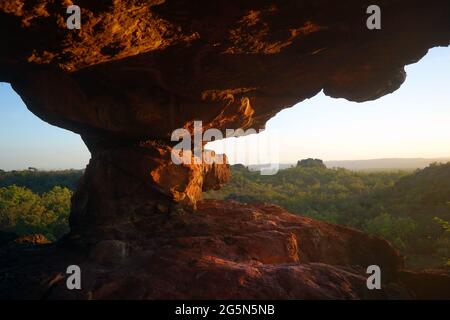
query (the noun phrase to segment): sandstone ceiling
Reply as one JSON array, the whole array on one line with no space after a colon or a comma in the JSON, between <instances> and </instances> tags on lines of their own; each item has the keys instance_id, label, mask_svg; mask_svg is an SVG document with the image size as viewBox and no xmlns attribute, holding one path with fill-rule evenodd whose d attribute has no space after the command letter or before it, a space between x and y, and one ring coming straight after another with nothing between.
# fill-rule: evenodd
<instances>
[{"instance_id":1,"label":"sandstone ceiling","mask_svg":"<svg viewBox=\"0 0 450 320\"><path fill-rule=\"evenodd\" d=\"M368 30L366 26L366 8L374 1L296 0L289 1L257 0L240 1L228 0L105 0L101 1L81 0L74 2L82 8L82 30L66 29L66 7L74 3L69 0L1 0L0 5L0 81L10 82L31 111L49 123L80 133L84 138L91 137L110 141L159 139L168 140L173 129L187 126L194 120L203 120L204 127L227 128L260 128L280 110L313 96L322 90L329 96L361 101L375 99L396 90L405 79L404 66L418 61L432 47L450 45L450 0L421 1L417 0L379 0L375 3L382 8L382 30Z\"/></svg>"}]
</instances>

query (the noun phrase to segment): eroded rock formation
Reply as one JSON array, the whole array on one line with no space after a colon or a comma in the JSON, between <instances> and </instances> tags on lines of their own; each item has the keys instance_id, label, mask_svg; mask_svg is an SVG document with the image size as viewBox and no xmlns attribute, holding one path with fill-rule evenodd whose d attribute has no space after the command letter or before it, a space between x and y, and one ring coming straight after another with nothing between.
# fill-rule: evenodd
<instances>
[{"instance_id":1,"label":"eroded rock formation","mask_svg":"<svg viewBox=\"0 0 450 320\"><path fill-rule=\"evenodd\" d=\"M203 190L220 187L229 177L227 164L200 164L174 165L169 158L172 148L171 133L178 128L192 129L193 120L202 120L204 129L260 128L279 111L313 96L322 90L329 96L361 101L375 99L396 90L405 79L404 65L418 61L432 47L450 45L450 2L446 0L380 0L376 2L382 9L382 30L369 31L366 26L366 9L373 1L295 0L288 1L258 0L245 1L221 0L109 0L99 1L1 0L0 5L0 81L10 82L32 112L45 121L80 134L93 155L73 200L71 219L71 234L64 242L95 252L87 257L73 253L70 257L96 265L109 250L116 265L102 279L110 279L83 293L85 297L101 298L106 297L297 297L306 298L327 297L366 298L360 267L370 261L390 260L393 280L399 268L397 258L388 245L349 230L304 220L281 213L271 220L262 207L255 209L211 202L204 209L211 214L193 213ZM211 287L188 291L189 284L195 281L200 269L206 276L233 282L233 290ZM234 214L254 209L268 229L263 232L249 231L251 227ZM73 4L82 7L82 30L69 30L66 26L66 7ZM148 275L151 285L128 278L119 281L133 259L138 259L139 273ZM54 274L61 265L61 245L44 253L55 255L45 275ZM168 270L185 275L180 285L168 280ZM237 243L236 252L230 243L221 251L228 238ZM167 242L157 238L158 232L167 233ZM331 265L354 266L353 271ZM93 279L99 279L98 270L89 274ZM128 256L126 264L120 264L120 256ZM357 242L374 249L366 252ZM149 246L148 256L139 240ZM186 223L178 215L186 215L191 222ZM40 250L29 259L39 259ZM214 224L214 219L222 219L220 225ZM264 241L267 247L258 246L259 241ZM182 239L176 236L180 231L184 232ZM134 248L130 257L126 248ZM225 233L227 224L234 226ZM203 228L199 232L195 220ZM43 296L53 296L48 290ZM194 245L200 248L190 251Z\"/></svg>"},{"instance_id":2,"label":"eroded rock formation","mask_svg":"<svg viewBox=\"0 0 450 320\"><path fill-rule=\"evenodd\" d=\"M31 255L23 248L0 248L0 253L12 252L16 254L0 270L11 276L0 287L0 296L11 298L61 298L106 299L117 298L140 299L196 298L200 299L223 298L379 298L407 298L414 294L398 283L397 272L403 265L403 260L387 242L350 229L293 215L274 205L254 205L244 206L240 203L208 200L200 203L196 214L180 212L169 217L162 213L152 215L132 228L136 233L135 238L102 240L74 255L75 250L58 250L56 246L38 249ZM66 286L64 270L68 263L79 265L83 271L83 287L81 291L68 291ZM378 264L384 270L382 291L371 291L366 288L365 265ZM28 285L24 288L17 285L16 275ZM35 265L45 265L47 270L36 269Z\"/></svg>"},{"instance_id":3,"label":"eroded rock formation","mask_svg":"<svg viewBox=\"0 0 450 320\"><path fill-rule=\"evenodd\" d=\"M68 30L66 9L73 1L37 1L5 0L0 3L1 35L4 44L0 54L0 80L11 82L31 111L46 121L81 134L97 160L97 149L124 147L133 147L149 140L161 141L170 146L170 134L177 128L190 128L193 120L201 120L205 129L212 127L219 129L262 128L266 121L282 109L313 96L322 90L328 95L359 101L375 99L398 88L405 78L404 65L418 61L430 47L449 44L449 3L445 0L437 0L431 5L424 1L379 0L378 4L382 9L382 30L369 31L366 26L366 9L371 1L356 0L337 3L330 1L245 1L214 1L108 0L97 2L82 0L75 3L82 8L81 30ZM192 193L186 197L194 203L199 198Z\"/></svg>"},{"instance_id":4,"label":"eroded rock formation","mask_svg":"<svg viewBox=\"0 0 450 320\"><path fill-rule=\"evenodd\" d=\"M104 148L96 148L88 165L85 173L72 200L71 224L72 232L78 236L83 235L91 240L118 237L137 236L136 226L153 218L154 213L169 215L180 210L195 210L197 200L201 198L203 191L219 188L231 176L227 164L174 164L171 159L171 151L170 147L152 142L147 142L134 146L119 146Z\"/></svg>"}]
</instances>

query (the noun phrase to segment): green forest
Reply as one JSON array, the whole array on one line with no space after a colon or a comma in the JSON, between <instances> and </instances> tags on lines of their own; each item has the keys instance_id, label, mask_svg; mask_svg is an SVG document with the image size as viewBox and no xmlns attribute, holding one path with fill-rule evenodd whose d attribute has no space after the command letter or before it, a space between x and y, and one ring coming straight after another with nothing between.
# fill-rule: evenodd
<instances>
[{"instance_id":1,"label":"green forest","mask_svg":"<svg viewBox=\"0 0 450 320\"><path fill-rule=\"evenodd\" d=\"M19 235L42 234L50 241L54 241L60 238L69 231L68 223L68 219L70 211L70 203L72 195L77 183L83 172L79 170L49 171L25 170L23 171L9 171L11 172L0 171L0 231L12 233Z\"/></svg>"},{"instance_id":2,"label":"green forest","mask_svg":"<svg viewBox=\"0 0 450 320\"><path fill-rule=\"evenodd\" d=\"M448 221L450 221L450 164L433 164L423 170L409 171L362 172L338 168L332 169L327 168L320 159L307 159L298 162L295 167L281 170L275 175L266 176L250 171L242 165L232 166L233 173L231 181L220 190L206 193L205 198L229 199L245 203L265 202L277 204L293 213L355 228L387 239L406 256L408 265L412 267L439 266L450 264L450 234Z\"/></svg>"},{"instance_id":3,"label":"green forest","mask_svg":"<svg viewBox=\"0 0 450 320\"><path fill-rule=\"evenodd\" d=\"M349 226L387 239L404 254L410 267L432 267L450 265L450 164L433 164L423 170L374 172L352 171L340 168L327 169L321 160L307 159L298 162L296 166L282 170L272 176L263 176L240 165L232 166L232 180L220 190L206 193L204 198L225 199L246 203L265 202L277 204L294 213L337 224ZM83 172L79 170L48 171L25 170L8 172L0 171L0 231L24 235L40 233L53 242L68 232L68 218L70 210L70 200L75 187Z\"/></svg>"}]
</instances>

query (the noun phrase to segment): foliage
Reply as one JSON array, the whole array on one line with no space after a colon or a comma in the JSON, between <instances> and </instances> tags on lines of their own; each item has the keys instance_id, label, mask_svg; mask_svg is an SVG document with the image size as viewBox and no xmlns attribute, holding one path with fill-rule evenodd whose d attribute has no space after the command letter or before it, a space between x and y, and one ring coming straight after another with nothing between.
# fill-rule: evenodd
<instances>
[{"instance_id":1,"label":"foliage","mask_svg":"<svg viewBox=\"0 0 450 320\"><path fill-rule=\"evenodd\" d=\"M420 260L436 261L435 256L444 257L449 248L448 238L442 238L442 229L433 220L435 214L446 220L450 220L450 164L433 164L422 170L417 170L413 172L399 171L356 172L340 168L329 169L320 165L320 160L314 159L299 161L296 167L285 169L272 176L263 176L242 166L232 166L233 175L231 180L223 189L206 193L206 198L231 199L245 203L260 202L269 202L277 204L292 212L335 223L350 226L385 238L398 248L408 257L421 256ZM422 259L426 255L430 259Z\"/></svg>"},{"instance_id":2,"label":"foliage","mask_svg":"<svg viewBox=\"0 0 450 320\"><path fill-rule=\"evenodd\" d=\"M8 232L13 232L22 235L41 233L50 240L55 240L61 237L68 232L68 218L70 210L70 200L73 193L68 189L57 186L52 188L49 192L39 195L26 188L13 185L8 187L0 188L0 230Z\"/></svg>"},{"instance_id":3,"label":"foliage","mask_svg":"<svg viewBox=\"0 0 450 320\"><path fill-rule=\"evenodd\" d=\"M204 198L231 199L245 203L260 202L268 202L278 204L291 212L338 224L354 227L386 239L401 250L407 257L409 263L422 266L430 266L441 261L450 262L450 164L433 164L424 169L412 172L398 171L356 172L340 168L328 169L317 159L308 159L298 162L297 166L279 171L275 176L263 176L240 165L232 166L232 179L223 189L206 193ZM83 172L72 170L47 172L28 170L7 172L0 171L0 230L23 234L41 233L51 240L58 239L68 231L68 218L72 192Z\"/></svg>"},{"instance_id":4,"label":"foliage","mask_svg":"<svg viewBox=\"0 0 450 320\"><path fill-rule=\"evenodd\" d=\"M15 185L25 187L36 193L41 194L50 191L55 186L59 186L74 190L83 173L83 170L72 170L50 171L39 171L33 168L29 168L29 170L15 171L7 172L0 170L0 188Z\"/></svg>"},{"instance_id":5,"label":"foliage","mask_svg":"<svg viewBox=\"0 0 450 320\"><path fill-rule=\"evenodd\" d=\"M389 214L384 212L379 215L368 221L365 228L368 232L379 236L384 238L388 240L398 248L404 250L409 242L417 227L417 225L413 219L409 218L405 218L399 217L400 218L393 217Z\"/></svg>"},{"instance_id":6,"label":"foliage","mask_svg":"<svg viewBox=\"0 0 450 320\"><path fill-rule=\"evenodd\" d=\"M444 257L444 261L448 267L449 265L450 267L450 223L444 220L437 217L435 217L434 220L436 222L440 225L444 231L444 232L438 240L438 246L437 244L439 254Z\"/></svg>"}]
</instances>

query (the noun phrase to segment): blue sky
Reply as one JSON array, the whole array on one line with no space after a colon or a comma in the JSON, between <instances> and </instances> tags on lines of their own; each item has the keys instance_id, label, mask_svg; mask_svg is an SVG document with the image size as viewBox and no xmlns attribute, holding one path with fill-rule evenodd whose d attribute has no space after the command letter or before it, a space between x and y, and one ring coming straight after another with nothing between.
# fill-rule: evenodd
<instances>
[{"instance_id":1,"label":"blue sky","mask_svg":"<svg viewBox=\"0 0 450 320\"><path fill-rule=\"evenodd\" d=\"M299 159L313 157L329 160L362 159L397 157L450 157L450 48L434 48L420 62L406 67L408 76L404 84L398 91L372 102L358 103L349 102L343 99L334 99L327 97L322 93L289 109L285 109L268 122L265 134L278 133L279 140L277 146L279 162L295 162ZM9 84L0 83L0 168L5 170L22 169L32 166L42 169L84 168L88 161L90 154L78 135L45 123L28 111L18 95L12 90ZM254 143L255 136L229 140L234 147ZM220 153L224 147L224 142L219 141L208 145ZM229 156L232 162L244 162L231 150Z\"/></svg>"},{"instance_id":2,"label":"blue sky","mask_svg":"<svg viewBox=\"0 0 450 320\"><path fill-rule=\"evenodd\" d=\"M402 87L393 93L374 101L360 103L350 102L344 99L333 99L321 93L312 98L280 112L267 123L265 135L273 134L278 141L279 161L283 163L294 163L300 159L311 157L327 160L352 160L361 159L422 157L427 158L450 157L450 48L432 48L425 57L417 63L406 67L407 77ZM248 156L240 152L236 155L235 149L242 150L246 148L235 144L250 145L255 144L256 138L249 136L233 140L231 147L223 147L226 143L220 141L209 144L211 148L220 153L226 150L231 163L238 162L248 164ZM260 163L275 162L263 157L267 152L264 152Z\"/></svg>"},{"instance_id":3,"label":"blue sky","mask_svg":"<svg viewBox=\"0 0 450 320\"><path fill-rule=\"evenodd\" d=\"M56 127L52 126L41 120L29 111L24 104L19 96L14 92L9 84L4 83L0 83L0 169L6 170L19 169L25 169L29 167L36 167L42 169L55 169L84 168L90 158L90 154L79 136L69 131Z\"/></svg>"}]
</instances>

